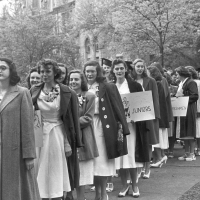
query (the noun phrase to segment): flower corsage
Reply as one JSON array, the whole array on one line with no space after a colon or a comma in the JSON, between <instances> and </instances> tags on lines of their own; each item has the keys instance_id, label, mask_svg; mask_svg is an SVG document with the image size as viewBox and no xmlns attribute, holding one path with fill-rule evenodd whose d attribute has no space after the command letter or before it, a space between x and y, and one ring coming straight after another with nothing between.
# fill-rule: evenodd
<instances>
[{"instance_id":1,"label":"flower corsage","mask_svg":"<svg viewBox=\"0 0 200 200\"><path fill-rule=\"evenodd\" d=\"M56 100L57 97L60 93L60 88L58 84L56 84L55 87L52 87L51 91L48 92L44 91L45 95L44 100L48 102L53 102L55 98Z\"/></svg>"},{"instance_id":2,"label":"flower corsage","mask_svg":"<svg viewBox=\"0 0 200 200\"><path fill-rule=\"evenodd\" d=\"M85 97L80 94L78 96L79 103L79 107L82 107L83 103L86 101L86 97Z\"/></svg>"}]
</instances>

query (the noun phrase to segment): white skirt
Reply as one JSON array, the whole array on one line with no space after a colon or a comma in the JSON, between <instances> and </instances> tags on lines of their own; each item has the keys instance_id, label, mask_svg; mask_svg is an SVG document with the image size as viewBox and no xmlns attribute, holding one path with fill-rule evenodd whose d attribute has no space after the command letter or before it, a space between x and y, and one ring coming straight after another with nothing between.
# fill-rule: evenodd
<instances>
[{"instance_id":1,"label":"white skirt","mask_svg":"<svg viewBox=\"0 0 200 200\"><path fill-rule=\"evenodd\" d=\"M152 145L154 148L167 149L169 148L168 135L168 129L166 128L159 128L159 144L153 145Z\"/></svg>"},{"instance_id":2,"label":"white skirt","mask_svg":"<svg viewBox=\"0 0 200 200\"><path fill-rule=\"evenodd\" d=\"M196 120L196 138L200 138L200 117L197 117Z\"/></svg>"},{"instance_id":3,"label":"white skirt","mask_svg":"<svg viewBox=\"0 0 200 200\"><path fill-rule=\"evenodd\" d=\"M94 159L90 159L92 160L83 161L79 161L80 174L79 185L81 186L93 184L94 176Z\"/></svg>"},{"instance_id":4,"label":"white skirt","mask_svg":"<svg viewBox=\"0 0 200 200\"><path fill-rule=\"evenodd\" d=\"M126 136L127 140L127 142L128 154L115 159L115 163L116 169L119 169L124 168L122 169L134 168L143 167L143 163L135 162L135 156L136 138L136 131L135 124L133 123L128 123L129 130L131 134Z\"/></svg>"},{"instance_id":5,"label":"white skirt","mask_svg":"<svg viewBox=\"0 0 200 200\"><path fill-rule=\"evenodd\" d=\"M66 191L66 192L71 191L71 188L69 180L68 168L64 150L64 125L62 124L53 126L52 128L53 123L44 123L43 130L43 146L41 149L39 161L39 165L38 176L37 178L40 195L41 198L52 198L61 197L63 196L63 192Z\"/></svg>"},{"instance_id":6,"label":"white skirt","mask_svg":"<svg viewBox=\"0 0 200 200\"><path fill-rule=\"evenodd\" d=\"M115 159L108 159L107 154L105 142L105 138L104 137L102 124L100 118L99 120L99 115L94 115L93 121L94 125L94 132L97 145L98 150L99 152L99 156L95 158L94 159L94 176L111 176L115 175L116 171L115 166Z\"/></svg>"}]
</instances>

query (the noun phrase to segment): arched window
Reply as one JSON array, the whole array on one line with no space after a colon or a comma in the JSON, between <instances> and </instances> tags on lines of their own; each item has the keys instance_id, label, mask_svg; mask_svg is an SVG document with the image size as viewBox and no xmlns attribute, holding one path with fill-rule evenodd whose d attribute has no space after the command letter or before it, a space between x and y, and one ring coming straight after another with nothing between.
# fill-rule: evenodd
<instances>
[{"instance_id":1,"label":"arched window","mask_svg":"<svg viewBox=\"0 0 200 200\"><path fill-rule=\"evenodd\" d=\"M99 50L99 48L98 39L96 35L94 38L94 43L96 52L100 51Z\"/></svg>"},{"instance_id":2,"label":"arched window","mask_svg":"<svg viewBox=\"0 0 200 200\"><path fill-rule=\"evenodd\" d=\"M90 54L90 39L88 37L85 41L85 48L86 54Z\"/></svg>"}]
</instances>

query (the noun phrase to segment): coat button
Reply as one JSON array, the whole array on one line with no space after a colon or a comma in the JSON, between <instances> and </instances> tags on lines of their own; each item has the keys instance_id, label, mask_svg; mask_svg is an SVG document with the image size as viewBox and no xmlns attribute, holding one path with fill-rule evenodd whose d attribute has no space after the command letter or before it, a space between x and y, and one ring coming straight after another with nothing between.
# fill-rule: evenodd
<instances>
[{"instance_id":1,"label":"coat button","mask_svg":"<svg viewBox=\"0 0 200 200\"><path fill-rule=\"evenodd\" d=\"M104 98L101 98L102 103L104 100Z\"/></svg>"},{"instance_id":2,"label":"coat button","mask_svg":"<svg viewBox=\"0 0 200 200\"><path fill-rule=\"evenodd\" d=\"M102 107L102 110L105 111L105 107Z\"/></svg>"},{"instance_id":3,"label":"coat button","mask_svg":"<svg viewBox=\"0 0 200 200\"><path fill-rule=\"evenodd\" d=\"M107 115L104 115L104 118L107 119Z\"/></svg>"},{"instance_id":4,"label":"coat button","mask_svg":"<svg viewBox=\"0 0 200 200\"><path fill-rule=\"evenodd\" d=\"M107 124L106 127L107 128L111 127Z\"/></svg>"}]
</instances>

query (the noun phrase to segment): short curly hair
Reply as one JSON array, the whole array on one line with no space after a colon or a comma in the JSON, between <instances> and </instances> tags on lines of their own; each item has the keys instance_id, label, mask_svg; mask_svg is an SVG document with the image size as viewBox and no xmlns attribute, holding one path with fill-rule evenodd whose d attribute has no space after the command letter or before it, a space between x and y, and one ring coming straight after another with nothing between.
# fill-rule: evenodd
<instances>
[{"instance_id":1,"label":"short curly hair","mask_svg":"<svg viewBox=\"0 0 200 200\"><path fill-rule=\"evenodd\" d=\"M181 66L175 69L175 71L181 76L185 78L191 77L191 73L189 71L186 67Z\"/></svg>"},{"instance_id":2,"label":"short curly hair","mask_svg":"<svg viewBox=\"0 0 200 200\"><path fill-rule=\"evenodd\" d=\"M57 62L51 59L44 59L40 61L39 61L37 65L38 67L38 73L40 74L41 67L43 66L44 68L48 66L49 65L51 65L53 67L53 71L55 75L54 79L56 82L56 79L60 78L61 74L61 71L58 66Z\"/></svg>"},{"instance_id":3,"label":"short curly hair","mask_svg":"<svg viewBox=\"0 0 200 200\"><path fill-rule=\"evenodd\" d=\"M37 67L33 67L35 68L30 69L30 71L26 79L29 90L31 88L30 79L31 74L34 72L38 72L38 68Z\"/></svg>"},{"instance_id":4,"label":"short curly hair","mask_svg":"<svg viewBox=\"0 0 200 200\"><path fill-rule=\"evenodd\" d=\"M9 66L10 74L10 85L13 86L18 85L16 84L20 82L20 77L18 75L16 68L16 66L13 61L7 58L0 58L0 62L1 61L7 62L5 63Z\"/></svg>"},{"instance_id":5,"label":"short curly hair","mask_svg":"<svg viewBox=\"0 0 200 200\"><path fill-rule=\"evenodd\" d=\"M190 66L186 66L186 69L188 69L190 73L192 78L194 79L198 79L198 74L194 67Z\"/></svg>"},{"instance_id":6,"label":"short curly hair","mask_svg":"<svg viewBox=\"0 0 200 200\"><path fill-rule=\"evenodd\" d=\"M142 62L144 65L144 70L141 76L143 78L149 76L147 74L147 70L146 66L145 61L139 58L134 60L132 65L130 65L134 68L133 69L131 74L133 79L136 80L137 78L137 74L135 70L135 66L138 62Z\"/></svg>"},{"instance_id":7,"label":"short curly hair","mask_svg":"<svg viewBox=\"0 0 200 200\"><path fill-rule=\"evenodd\" d=\"M81 90L84 91L88 91L87 81L83 73L79 70L71 70L68 75L68 83L67 81L69 87L70 78L71 74L76 73L80 74L81 82Z\"/></svg>"},{"instance_id":8,"label":"short curly hair","mask_svg":"<svg viewBox=\"0 0 200 200\"><path fill-rule=\"evenodd\" d=\"M157 81L161 81L162 79L162 75L159 69L154 65L151 65L147 68L150 73L151 77L155 79Z\"/></svg>"}]
</instances>

